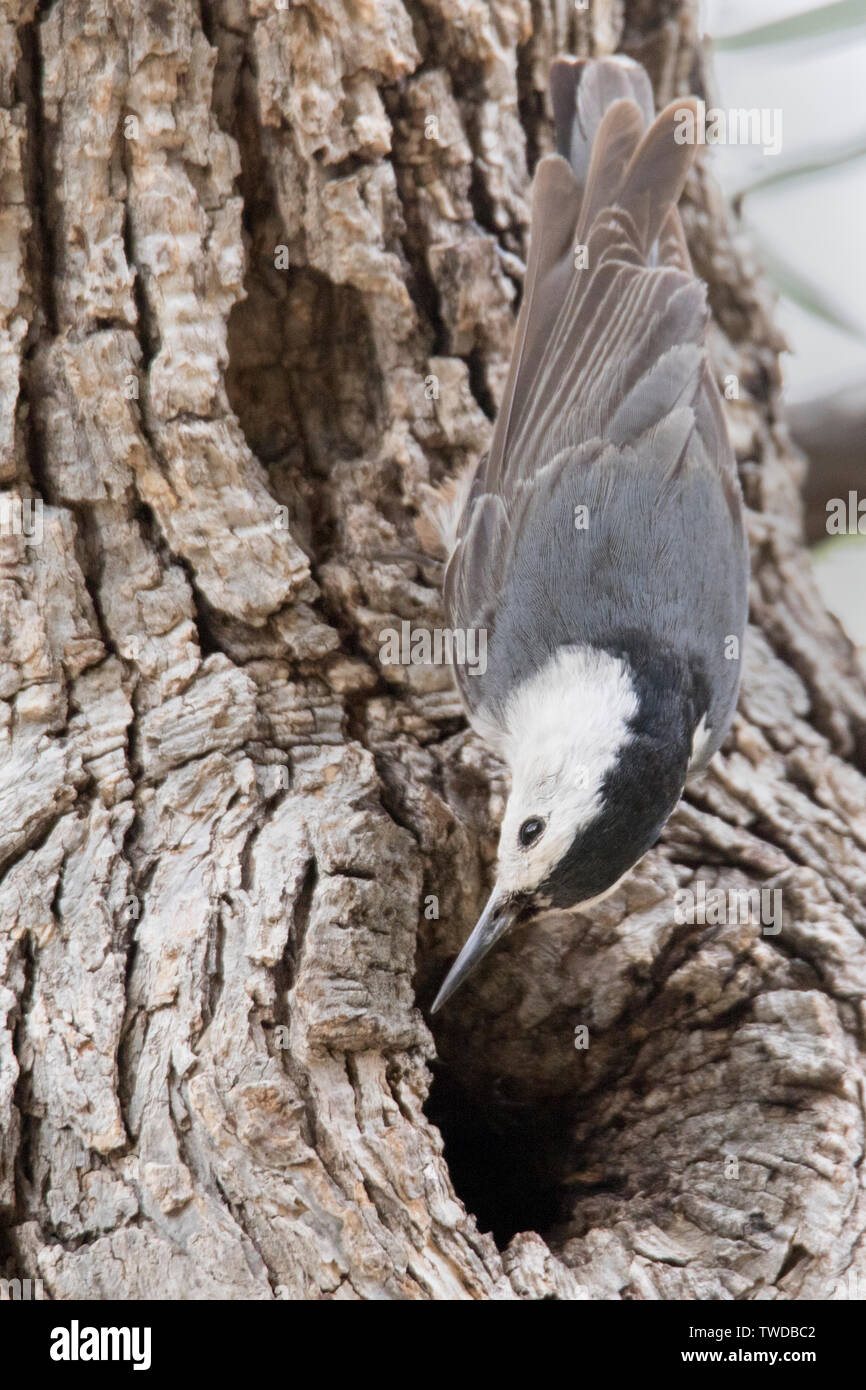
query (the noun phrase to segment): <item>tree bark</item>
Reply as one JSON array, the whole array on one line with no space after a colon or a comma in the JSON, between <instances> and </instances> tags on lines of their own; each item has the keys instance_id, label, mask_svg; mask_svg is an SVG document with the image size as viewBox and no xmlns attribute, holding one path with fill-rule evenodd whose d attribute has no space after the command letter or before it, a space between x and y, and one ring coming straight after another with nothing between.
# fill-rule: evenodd
<instances>
[{"instance_id":1,"label":"tree bark","mask_svg":"<svg viewBox=\"0 0 866 1390\"><path fill-rule=\"evenodd\" d=\"M825 540L832 532L828 525L828 503L833 499L844 500L847 508L850 491L862 487L866 462L866 405L866 382L861 381L788 405L786 420L794 441L807 457L809 465L803 489L804 523L807 541L812 544ZM859 535L866 531L866 524L859 515L854 521Z\"/></svg>"},{"instance_id":2,"label":"tree bark","mask_svg":"<svg viewBox=\"0 0 866 1390\"><path fill-rule=\"evenodd\" d=\"M6 525L0 559L0 1264L59 1298L827 1298L866 1267L862 1179L866 957L866 692L849 643L821 606L801 542L800 463L779 423L778 341L749 255L705 167L690 179L684 212L695 264L710 286L715 368L740 384L728 414L748 507L753 556L752 610L740 711L724 751L679 807L663 838L613 898L585 917L539 922L505 945L431 1028L422 1012L485 896L503 801L504 771L465 726L447 667L381 665L382 629L441 624L437 564L417 555L414 525L426 493L484 448L504 379L525 250L528 173L551 142L545 75L555 53L627 51L648 65L659 101L707 87L694 12L686 0L595 0L587 14L560 0L176 0L59 0L47 6L2 5L0 104L0 482L4 497L42 500L39 530ZM674 892L699 880L711 887L782 889L784 916L777 936L755 923L678 924Z\"/></svg>"}]
</instances>

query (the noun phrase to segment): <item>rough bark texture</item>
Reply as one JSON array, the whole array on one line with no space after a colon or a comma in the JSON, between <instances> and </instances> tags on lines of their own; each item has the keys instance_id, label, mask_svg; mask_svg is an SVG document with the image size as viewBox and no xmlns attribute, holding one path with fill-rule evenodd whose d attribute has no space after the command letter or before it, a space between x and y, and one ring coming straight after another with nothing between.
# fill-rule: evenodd
<instances>
[{"instance_id":1,"label":"rough bark texture","mask_svg":"<svg viewBox=\"0 0 866 1390\"><path fill-rule=\"evenodd\" d=\"M504 377L525 248L528 172L551 141L543 88L555 52L627 50L648 64L660 100L705 86L694 16L684 0L595 0L588 14L561 0L89 0L4 4L0 31L0 484L5 495L43 498L43 537L0 536L0 1264L60 1297L409 1298L828 1298L846 1273L866 1274L862 1177L866 960L866 693L849 644L821 608L800 541L800 465L778 423L778 344L753 267L705 170L689 182L685 213L695 263L710 285L715 366L740 380L728 413L749 509L755 579L742 706L725 751L677 811L662 841L614 897L586 918L534 925L502 948L430 1032L421 1010L470 927L489 880L504 774L464 725L447 667L381 667L380 630L440 622L436 564L415 558L414 520L426 492L484 447ZM783 888L784 927L677 925L673 891L694 881ZM574 1049L575 1025L589 1027L589 1048Z\"/></svg>"}]
</instances>

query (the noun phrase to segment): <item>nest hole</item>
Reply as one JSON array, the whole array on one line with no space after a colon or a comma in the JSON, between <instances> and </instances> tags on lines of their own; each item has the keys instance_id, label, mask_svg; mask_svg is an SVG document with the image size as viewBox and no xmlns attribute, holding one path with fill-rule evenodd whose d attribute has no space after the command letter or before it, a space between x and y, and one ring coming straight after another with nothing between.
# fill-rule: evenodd
<instances>
[{"instance_id":1,"label":"nest hole","mask_svg":"<svg viewBox=\"0 0 866 1390\"><path fill-rule=\"evenodd\" d=\"M518 1232L533 1231L545 1237L569 1216L569 1191L565 1184L573 1125L567 1107L550 1097L539 1103L505 1100L468 1089L453 1066L438 1062L425 1109L429 1120L439 1128L444 1142L444 1152L454 1189L482 1232L490 1233L501 1251Z\"/></svg>"}]
</instances>

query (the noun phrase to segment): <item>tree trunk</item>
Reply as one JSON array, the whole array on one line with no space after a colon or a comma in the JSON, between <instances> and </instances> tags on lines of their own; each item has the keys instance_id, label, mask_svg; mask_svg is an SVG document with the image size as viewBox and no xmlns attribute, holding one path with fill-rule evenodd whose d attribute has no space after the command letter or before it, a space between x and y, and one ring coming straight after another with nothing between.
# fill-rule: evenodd
<instances>
[{"instance_id":1,"label":"tree trunk","mask_svg":"<svg viewBox=\"0 0 866 1390\"><path fill-rule=\"evenodd\" d=\"M426 493L485 447L505 372L525 249L528 173L550 144L546 70L554 53L628 51L648 65L660 100L706 88L694 13L686 0L595 0L588 14L561 0L179 0L5 2L2 25L0 480L5 508L0 567L0 1272L39 1279L54 1298L828 1298L866 1265L862 1154L866 964L866 695L849 643L821 607L801 542L800 463L779 424L778 343L759 282L705 168L691 177L684 212L696 267L709 283L716 370L739 383L728 409L753 539L752 614L740 711L724 752L680 805L663 838L614 897L585 917L536 923L503 947L431 1027L422 1012L485 897L503 801L503 770L465 726L447 667L381 664L383 629L441 624L437 564L417 556L414 523ZM674 892L697 884L782 890L783 922L681 923Z\"/></svg>"}]
</instances>

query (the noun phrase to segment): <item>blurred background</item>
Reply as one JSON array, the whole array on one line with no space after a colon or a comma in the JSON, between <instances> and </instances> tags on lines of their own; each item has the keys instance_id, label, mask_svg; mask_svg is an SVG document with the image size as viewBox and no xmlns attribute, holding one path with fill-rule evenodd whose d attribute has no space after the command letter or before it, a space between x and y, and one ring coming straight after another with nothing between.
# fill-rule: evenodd
<instances>
[{"instance_id":1,"label":"blurred background","mask_svg":"<svg viewBox=\"0 0 866 1390\"><path fill-rule=\"evenodd\" d=\"M718 179L729 198L740 206L746 227L779 296L777 320L791 347L783 359L788 424L811 463L806 493L807 530L824 598L866 655L866 534L827 536L827 500L853 491L866 500L866 0L702 0L702 28L711 41L716 101L721 108L764 108L781 111L781 151L765 155L760 145L715 145L710 152Z\"/></svg>"}]
</instances>

